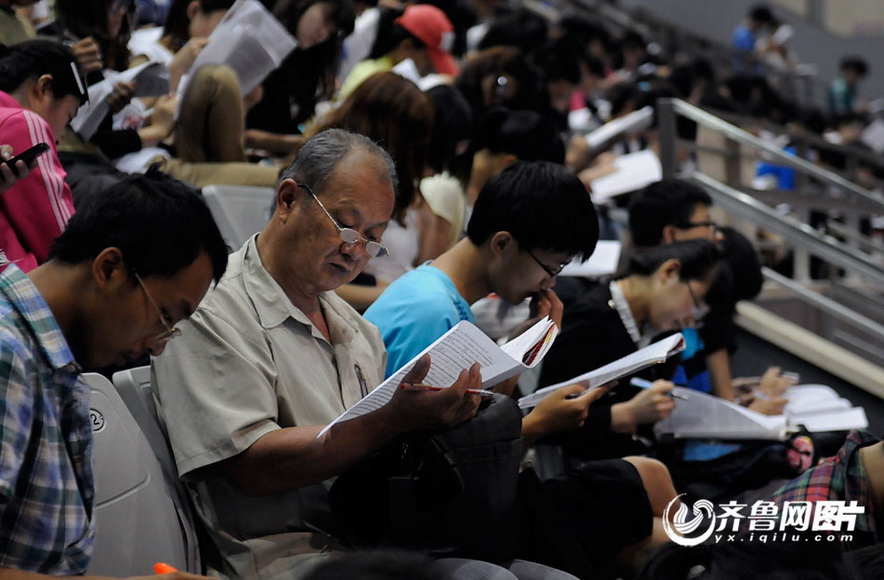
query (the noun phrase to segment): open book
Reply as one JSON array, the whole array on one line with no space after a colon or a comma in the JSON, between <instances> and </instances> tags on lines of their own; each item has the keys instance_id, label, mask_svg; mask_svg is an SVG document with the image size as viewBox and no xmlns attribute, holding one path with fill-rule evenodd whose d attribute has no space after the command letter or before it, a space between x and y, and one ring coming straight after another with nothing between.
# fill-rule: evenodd
<instances>
[{"instance_id":1,"label":"open book","mask_svg":"<svg viewBox=\"0 0 884 580\"><path fill-rule=\"evenodd\" d=\"M641 189L652 183L662 179L662 165L653 150L647 149L619 156L613 162L615 172L593 179L591 183L593 201L598 204L620 195Z\"/></svg>"},{"instance_id":2,"label":"open book","mask_svg":"<svg viewBox=\"0 0 884 580\"><path fill-rule=\"evenodd\" d=\"M536 365L550 348L558 331L554 322L545 317L529 329L503 346L498 345L470 322L462 321L406 364L353 406L325 427L319 434L320 437L335 424L369 413L388 403L404 378L419 358L429 353L431 360L431 367L423 382L436 387L450 387L457 379L462 370L467 369L475 362L481 363L482 389L487 389Z\"/></svg>"},{"instance_id":3,"label":"open book","mask_svg":"<svg viewBox=\"0 0 884 580\"><path fill-rule=\"evenodd\" d=\"M716 396L683 387L675 387L674 393L683 396L686 400L679 400L671 416L656 423L654 430L657 435L670 434L678 438L785 440L790 430L790 425L785 415L765 415L751 410Z\"/></svg>"},{"instance_id":4,"label":"open book","mask_svg":"<svg viewBox=\"0 0 884 580\"><path fill-rule=\"evenodd\" d=\"M119 82L136 82L134 97L155 97L169 94L169 76L167 67L160 63L151 61L119 73L112 71L104 71L105 79L89 87L90 100L78 109L77 114L71 122L71 127L85 140L91 139L103 120L110 111L107 101L108 97L113 93L114 85Z\"/></svg>"},{"instance_id":5,"label":"open book","mask_svg":"<svg viewBox=\"0 0 884 580\"><path fill-rule=\"evenodd\" d=\"M809 432L832 431L858 429L864 429L868 427L868 420L863 407L856 407L849 401L841 397L830 386L814 384L790 386L783 395L788 401L785 407L784 412L790 423L796 425L803 425Z\"/></svg>"},{"instance_id":6,"label":"open book","mask_svg":"<svg viewBox=\"0 0 884 580\"><path fill-rule=\"evenodd\" d=\"M243 96L260 84L269 73L279 67L283 60L297 45L297 41L258 0L237 0L209 37L209 42L199 54L191 68L192 72L206 64L225 64L237 73Z\"/></svg>"},{"instance_id":7,"label":"open book","mask_svg":"<svg viewBox=\"0 0 884 580\"><path fill-rule=\"evenodd\" d=\"M638 371L651 365L661 363L673 355L681 352L685 347L684 338L679 332L673 335L596 369L563 382L540 389L530 395L520 398L518 402L521 408L529 408L534 406L549 394L557 389L577 383L583 383L587 385L589 390Z\"/></svg>"}]
</instances>

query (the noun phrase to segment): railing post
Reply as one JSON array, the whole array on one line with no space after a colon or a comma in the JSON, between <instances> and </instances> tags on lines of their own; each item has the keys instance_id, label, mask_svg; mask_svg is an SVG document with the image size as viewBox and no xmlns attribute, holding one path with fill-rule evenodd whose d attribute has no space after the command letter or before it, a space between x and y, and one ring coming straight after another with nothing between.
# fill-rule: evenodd
<instances>
[{"instance_id":1,"label":"railing post","mask_svg":"<svg viewBox=\"0 0 884 580\"><path fill-rule=\"evenodd\" d=\"M664 179L669 179L675 177L677 168L677 161L676 148L677 150L676 115L673 100L668 98L664 98L657 101L657 119L659 135L660 151L660 160L662 168L662 174Z\"/></svg>"}]
</instances>

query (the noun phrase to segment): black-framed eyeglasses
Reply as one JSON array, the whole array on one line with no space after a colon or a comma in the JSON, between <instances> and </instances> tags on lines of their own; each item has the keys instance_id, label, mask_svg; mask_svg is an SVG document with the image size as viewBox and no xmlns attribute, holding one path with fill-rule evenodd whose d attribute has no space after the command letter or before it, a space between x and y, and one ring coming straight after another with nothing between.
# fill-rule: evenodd
<instances>
[{"instance_id":1,"label":"black-framed eyeglasses","mask_svg":"<svg viewBox=\"0 0 884 580\"><path fill-rule=\"evenodd\" d=\"M717 222L710 220L699 222L690 222L675 226L679 229L685 230L703 227L712 228L716 230L720 227Z\"/></svg>"},{"instance_id":2,"label":"black-framed eyeglasses","mask_svg":"<svg viewBox=\"0 0 884 580\"><path fill-rule=\"evenodd\" d=\"M563 263L559 264L557 268L553 269L548 266L535 256L531 251L526 249L526 253L543 269L550 279L555 277L561 273L561 272L568 263Z\"/></svg>"},{"instance_id":3,"label":"black-framed eyeglasses","mask_svg":"<svg viewBox=\"0 0 884 580\"><path fill-rule=\"evenodd\" d=\"M698 299L689 281L684 281L685 285L686 285L694 307L693 315L695 319L699 319L703 318L709 309L708 305L702 300Z\"/></svg>"},{"instance_id":4,"label":"black-framed eyeglasses","mask_svg":"<svg viewBox=\"0 0 884 580\"><path fill-rule=\"evenodd\" d=\"M141 278L137 272L133 272L134 276L142 290L143 290L148 300L154 307L165 330L156 336L153 340L153 345L162 345L181 335L180 329L170 325L162 311L144 284Z\"/></svg>"},{"instance_id":5,"label":"black-framed eyeglasses","mask_svg":"<svg viewBox=\"0 0 884 580\"><path fill-rule=\"evenodd\" d=\"M314 199L336 228L343 243L352 245L358 243L362 244L367 254L372 257L388 255L387 249L379 242L369 240L360 235L357 231L351 228L341 226L337 220L331 215L313 191L311 187L305 184L296 185L305 189Z\"/></svg>"}]
</instances>

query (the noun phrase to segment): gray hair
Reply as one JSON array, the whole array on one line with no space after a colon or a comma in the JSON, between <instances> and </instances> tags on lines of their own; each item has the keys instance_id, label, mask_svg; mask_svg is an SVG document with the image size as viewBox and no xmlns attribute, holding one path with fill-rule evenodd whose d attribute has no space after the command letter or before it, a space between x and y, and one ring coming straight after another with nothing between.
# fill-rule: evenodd
<instances>
[{"instance_id":1,"label":"gray hair","mask_svg":"<svg viewBox=\"0 0 884 580\"><path fill-rule=\"evenodd\" d=\"M361 153L374 158L377 162L375 167L379 178L390 181L395 193L398 189L398 178L393 160L385 150L370 139L363 135L336 128L322 131L308 140L288 167L282 172L281 179L293 179L297 182L310 186L317 195L321 195L329 178L333 174L340 162L350 154Z\"/></svg>"}]
</instances>

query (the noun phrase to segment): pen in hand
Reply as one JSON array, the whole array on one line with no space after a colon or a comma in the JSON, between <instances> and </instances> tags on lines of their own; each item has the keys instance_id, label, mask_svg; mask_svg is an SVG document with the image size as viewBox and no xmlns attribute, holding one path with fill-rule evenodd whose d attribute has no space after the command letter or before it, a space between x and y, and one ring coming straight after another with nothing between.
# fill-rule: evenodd
<instances>
[{"instance_id":1,"label":"pen in hand","mask_svg":"<svg viewBox=\"0 0 884 580\"><path fill-rule=\"evenodd\" d=\"M448 387L441 387L419 383L400 383L399 388L406 390L419 391L439 391ZM493 391L487 390L467 389L465 392L482 397L490 397L493 395Z\"/></svg>"},{"instance_id":2,"label":"pen in hand","mask_svg":"<svg viewBox=\"0 0 884 580\"><path fill-rule=\"evenodd\" d=\"M650 388L653 384L652 382L638 377L634 377L630 380L630 384L633 386L644 389ZM683 400L687 400L686 396L677 394L670 390L666 394L671 397L677 399Z\"/></svg>"}]
</instances>

